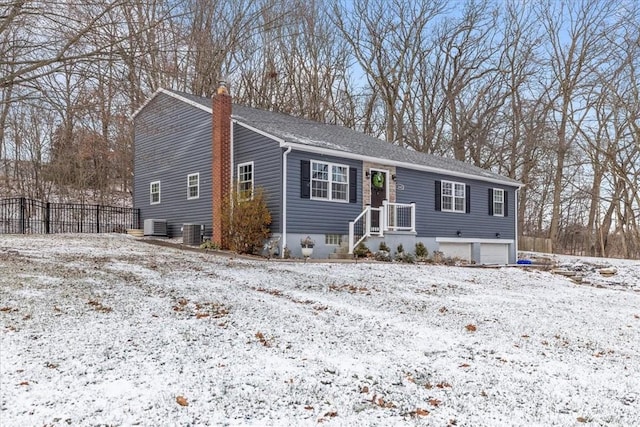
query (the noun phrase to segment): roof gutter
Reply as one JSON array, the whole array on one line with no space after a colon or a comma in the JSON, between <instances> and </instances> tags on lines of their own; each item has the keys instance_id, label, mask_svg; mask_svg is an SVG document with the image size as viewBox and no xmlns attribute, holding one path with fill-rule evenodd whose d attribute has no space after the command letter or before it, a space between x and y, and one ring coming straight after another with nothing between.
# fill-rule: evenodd
<instances>
[{"instance_id":1,"label":"roof gutter","mask_svg":"<svg viewBox=\"0 0 640 427\"><path fill-rule=\"evenodd\" d=\"M340 157L376 163L382 163L393 166L402 167L409 169L443 174L493 183L519 188L525 185L519 182L506 181L498 178L485 177L481 175L476 175L428 166L392 160L342 151L292 142L285 142L281 140L280 147L286 146L301 151L313 153Z\"/></svg>"},{"instance_id":2,"label":"roof gutter","mask_svg":"<svg viewBox=\"0 0 640 427\"><path fill-rule=\"evenodd\" d=\"M290 152L292 148L300 151L345 158L376 163L382 163L387 165L403 167L409 169L444 174L463 178L472 179L520 188L525 185L519 182L507 181L497 178L493 178L459 172L411 163L398 161L377 157L364 155L304 144L287 141L242 122L240 118L236 118L234 122L250 130L275 141L278 142L281 148L285 148Z\"/></svg>"}]
</instances>

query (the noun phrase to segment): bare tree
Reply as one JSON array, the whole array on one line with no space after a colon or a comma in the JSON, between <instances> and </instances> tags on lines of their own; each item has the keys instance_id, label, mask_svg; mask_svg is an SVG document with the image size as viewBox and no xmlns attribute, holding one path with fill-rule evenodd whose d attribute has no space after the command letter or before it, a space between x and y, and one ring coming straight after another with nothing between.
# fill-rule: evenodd
<instances>
[{"instance_id":1,"label":"bare tree","mask_svg":"<svg viewBox=\"0 0 640 427\"><path fill-rule=\"evenodd\" d=\"M546 32L549 47L548 60L546 64L552 84L548 102L553 106L558 138L556 152L552 209L548 236L555 241L558 237L560 221L561 197L566 182L564 178L565 170L565 160L578 135L576 129L571 127L571 117L579 114L584 115L585 108L580 101L579 95L591 84L597 67L604 61L607 50L607 44L603 42L603 36L610 28L607 21L615 10L615 5L591 0L565 3L552 2L540 4L539 15Z\"/></svg>"},{"instance_id":2,"label":"bare tree","mask_svg":"<svg viewBox=\"0 0 640 427\"><path fill-rule=\"evenodd\" d=\"M429 26L435 18L445 11L446 2L421 0L416 2L371 0L358 0L351 5L352 13L343 13L348 8L345 4L338 2L333 3L333 18L336 26L352 51L353 56L364 73L367 83L371 90L365 109L373 117L378 104L382 109L381 122L364 126L376 136L382 135L389 142L404 146L405 142L404 122L412 100L411 88L417 80L418 63L423 57L422 51L427 43ZM370 120L365 116L364 121Z\"/></svg>"}]
</instances>

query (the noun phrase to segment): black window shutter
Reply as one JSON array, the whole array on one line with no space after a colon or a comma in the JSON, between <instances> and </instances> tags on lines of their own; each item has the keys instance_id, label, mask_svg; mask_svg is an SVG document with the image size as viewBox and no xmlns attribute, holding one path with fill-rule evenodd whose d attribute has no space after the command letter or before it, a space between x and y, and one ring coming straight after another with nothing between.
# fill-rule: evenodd
<instances>
[{"instance_id":1,"label":"black window shutter","mask_svg":"<svg viewBox=\"0 0 640 427\"><path fill-rule=\"evenodd\" d=\"M488 213L491 217L492 216L494 215L493 196L493 190L494 189L490 188L488 190Z\"/></svg>"},{"instance_id":2,"label":"black window shutter","mask_svg":"<svg viewBox=\"0 0 640 427\"><path fill-rule=\"evenodd\" d=\"M471 202L470 189L470 185L466 185L465 188L466 204L465 202L466 208L466 213L470 213L471 212L470 208Z\"/></svg>"},{"instance_id":3,"label":"black window shutter","mask_svg":"<svg viewBox=\"0 0 640 427\"><path fill-rule=\"evenodd\" d=\"M355 168L349 168L349 202L352 203L356 203L357 201L357 169Z\"/></svg>"},{"instance_id":4,"label":"black window shutter","mask_svg":"<svg viewBox=\"0 0 640 427\"><path fill-rule=\"evenodd\" d=\"M441 181L437 180L435 182L435 210L437 211L441 211Z\"/></svg>"},{"instance_id":5,"label":"black window shutter","mask_svg":"<svg viewBox=\"0 0 640 427\"><path fill-rule=\"evenodd\" d=\"M508 215L508 193L505 189L504 194L504 216L507 217Z\"/></svg>"},{"instance_id":6,"label":"black window shutter","mask_svg":"<svg viewBox=\"0 0 640 427\"><path fill-rule=\"evenodd\" d=\"M310 161L306 160L301 160L301 168L300 172L301 180L300 194L301 198L310 199Z\"/></svg>"}]
</instances>

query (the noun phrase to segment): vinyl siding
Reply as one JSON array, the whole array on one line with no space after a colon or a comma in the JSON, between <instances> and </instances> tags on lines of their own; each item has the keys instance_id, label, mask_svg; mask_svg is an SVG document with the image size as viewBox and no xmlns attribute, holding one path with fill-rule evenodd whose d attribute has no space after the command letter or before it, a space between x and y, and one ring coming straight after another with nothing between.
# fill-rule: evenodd
<instances>
[{"instance_id":1,"label":"vinyl siding","mask_svg":"<svg viewBox=\"0 0 640 427\"><path fill-rule=\"evenodd\" d=\"M515 188L488 183L481 181L451 177L446 175L412 170L404 168L396 168L396 184L400 184L405 188L396 192L397 201L401 203L416 202L416 230L419 237L455 237L458 230L462 232L462 237L469 238L475 238L496 239L496 233L500 233L500 238L507 239L515 239ZM444 212L435 210L435 180L444 180L463 183L470 186L470 213ZM502 188L507 193L508 213L506 217L491 216L488 212L488 188Z\"/></svg>"},{"instance_id":2,"label":"vinyl siding","mask_svg":"<svg viewBox=\"0 0 640 427\"><path fill-rule=\"evenodd\" d=\"M287 212L287 233L320 234L348 234L349 222L354 220L362 211L362 165L360 161L345 159L338 157L320 155L298 151L293 151L288 155ZM357 199L355 203L336 202L330 201L305 199L301 198L300 186L301 178L301 160L315 160L341 164L357 169Z\"/></svg>"},{"instance_id":3,"label":"vinyl siding","mask_svg":"<svg viewBox=\"0 0 640 427\"><path fill-rule=\"evenodd\" d=\"M211 235L212 195L211 183L212 143L211 115L162 93L151 101L135 118L134 197L134 206L140 209L142 219L167 219L169 236L181 236L180 229L184 223L205 224L205 234ZM187 175L199 172L200 192L198 199L187 200ZM151 205L149 185L153 181L161 181L161 203Z\"/></svg>"},{"instance_id":4,"label":"vinyl siding","mask_svg":"<svg viewBox=\"0 0 640 427\"><path fill-rule=\"evenodd\" d=\"M235 123L233 128L234 150L234 180L237 180L237 168L238 164L254 161L254 188L263 187L267 197L267 205L271 214L272 222L270 227L272 233L281 233L282 180L281 175L283 150L279 147L279 143L271 139L250 130Z\"/></svg>"}]
</instances>

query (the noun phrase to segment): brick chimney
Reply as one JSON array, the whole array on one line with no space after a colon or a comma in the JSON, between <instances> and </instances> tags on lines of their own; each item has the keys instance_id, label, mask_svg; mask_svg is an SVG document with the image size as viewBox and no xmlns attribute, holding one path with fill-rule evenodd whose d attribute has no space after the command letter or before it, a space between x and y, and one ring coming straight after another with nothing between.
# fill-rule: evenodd
<instances>
[{"instance_id":1,"label":"brick chimney","mask_svg":"<svg viewBox=\"0 0 640 427\"><path fill-rule=\"evenodd\" d=\"M223 80L212 99L212 149L212 197L213 211L212 242L224 248L228 247L224 238L223 215L223 203L226 197L230 194L231 178L231 97L228 92L225 82Z\"/></svg>"}]
</instances>

